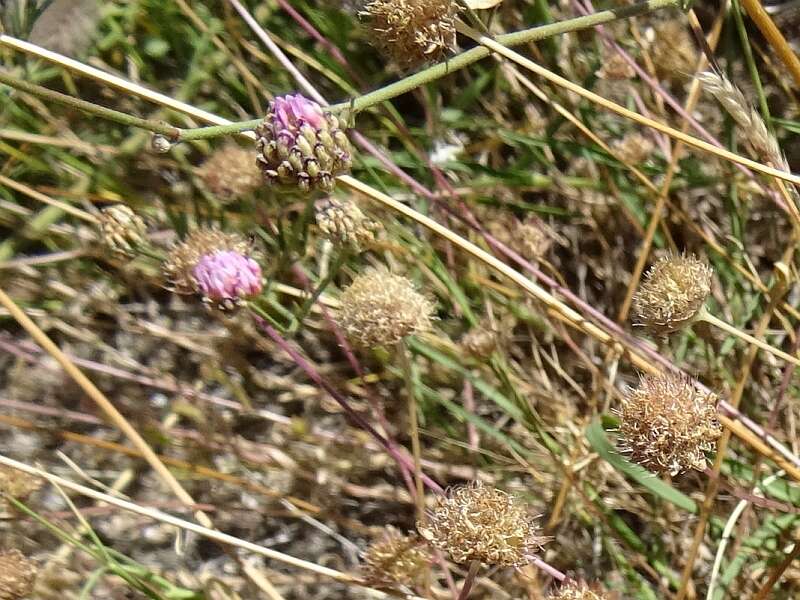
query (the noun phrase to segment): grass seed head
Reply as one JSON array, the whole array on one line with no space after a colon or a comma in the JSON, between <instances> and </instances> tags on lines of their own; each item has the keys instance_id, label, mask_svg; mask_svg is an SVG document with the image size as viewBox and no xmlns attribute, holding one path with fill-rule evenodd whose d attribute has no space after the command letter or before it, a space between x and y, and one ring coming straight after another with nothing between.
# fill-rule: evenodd
<instances>
[{"instance_id":1,"label":"grass seed head","mask_svg":"<svg viewBox=\"0 0 800 600\"><path fill-rule=\"evenodd\" d=\"M710 292L713 272L710 266L693 255L683 255L662 258L650 268L633 299L633 308L639 324L644 325L656 333L663 334L679 330L689 324L698 314Z\"/></svg>"},{"instance_id":2,"label":"grass seed head","mask_svg":"<svg viewBox=\"0 0 800 600\"><path fill-rule=\"evenodd\" d=\"M262 183L262 175L254 159L251 151L233 143L229 143L213 152L198 170L197 174L211 193L222 202L228 202L249 194L255 191Z\"/></svg>"},{"instance_id":3,"label":"grass seed head","mask_svg":"<svg viewBox=\"0 0 800 600\"><path fill-rule=\"evenodd\" d=\"M353 201L328 198L317 204L315 217L317 224L324 236L335 244L346 245L358 250L363 247L371 245L375 240L376 233L382 229L381 224L367 217Z\"/></svg>"},{"instance_id":4,"label":"grass seed head","mask_svg":"<svg viewBox=\"0 0 800 600\"><path fill-rule=\"evenodd\" d=\"M35 563L27 558L17 550L0 551L0 600L20 600L29 595L32 591L38 570Z\"/></svg>"},{"instance_id":5,"label":"grass seed head","mask_svg":"<svg viewBox=\"0 0 800 600\"><path fill-rule=\"evenodd\" d=\"M620 419L620 444L622 450L630 455L631 460L658 474L668 473L674 475L693 469L702 470L706 465L706 454L714 449L716 441L722 433L716 410L717 398L715 394L702 392L689 378L675 375L643 376L639 386L628 390L618 412Z\"/></svg>"},{"instance_id":6,"label":"grass seed head","mask_svg":"<svg viewBox=\"0 0 800 600\"><path fill-rule=\"evenodd\" d=\"M607 597L602 592L582 581L570 580L559 587L559 589L548 596L548 600L605 600Z\"/></svg>"},{"instance_id":7,"label":"grass seed head","mask_svg":"<svg viewBox=\"0 0 800 600\"><path fill-rule=\"evenodd\" d=\"M143 220L129 207L123 204L117 204L101 208L98 226L101 245L120 258L133 258L139 249L147 245L147 228Z\"/></svg>"},{"instance_id":8,"label":"grass seed head","mask_svg":"<svg viewBox=\"0 0 800 600\"><path fill-rule=\"evenodd\" d=\"M317 103L297 94L278 97L270 104L267 116L256 128L257 161L267 182L272 185L279 185L296 188L306 193L317 189L330 192L335 186L335 176L350 172L352 164L352 148L336 117Z\"/></svg>"},{"instance_id":9,"label":"grass seed head","mask_svg":"<svg viewBox=\"0 0 800 600\"><path fill-rule=\"evenodd\" d=\"M509 566L520 566L528 563L530 555L538 551L545 540L538 535L539 531L534 518L526 507L515 498L504 491L484 485L479 481L467 485L451 488L445 496L439 497L427 524L418 524L419 533L433 545L448 552L453 561L464 564L476 560L488 565Z\"/></svg>"},{"instance_id":10,"label":"grass seed head","mask_svg":"<svg viewBox=\"0 0 800 600\"><path fill-rule=\"evenodd\" d=\"M439 61L455 49L456 41L455 19L458 11L457 3L452 0L371 0L359 14L368 21L375 44L402 68L411 68L427 62Z\"/></svg>"},{"instance_id":11,"label":"grass seed head","mask_svg":"<svg viewBox=\"0 0 800 600\"><path fill-rule=\"evenodd\" d=\"M424 577L431 560L430 554L422 539L416 534L403 535L394 528L389 527L384 534L370 545L364 553L362 571L366 580L374 585L392 585L397 584L409 586L413 586L421 581Z\"/></svg>"},{"instance_id":12,"label":"grass seed head","mask_svg":"<svg viewBox=\"0 0 800 600\"><path fill-rule=\"evenodd\" d=\"M346 335L355 345L365 348L394 344L406 337L429 329L434 303L417 291L411 281L404 277L392 274L384 270L373 270L356 277L350 286L343 291L340 297L341 306L338 316L338 322Z\"/></svg>"}]
</instances>

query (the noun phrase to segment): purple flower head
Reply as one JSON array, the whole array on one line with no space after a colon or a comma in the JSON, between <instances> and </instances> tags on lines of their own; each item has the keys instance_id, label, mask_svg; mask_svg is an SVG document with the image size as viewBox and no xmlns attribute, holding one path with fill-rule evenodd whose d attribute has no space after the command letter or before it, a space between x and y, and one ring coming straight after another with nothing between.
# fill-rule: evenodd
<instances>
[{"instance_id":1,"label":"purple flower head","mask_svg":"<svg viewBox=\"0 0 800 600\"><path fill-rule=\"evenodd\" d=\"M194 278L199 290L206 299L219 303L244 299L257 295L262 291L262 275L260 266L256 261L235 251L226 250L202 256L192 271Z\"/></svg>"},{"instance_id":2,"label":"purple flower head","mask_svg":"<svg viewBox=\"0 0 800 600\"><path fill-rule=\"evenodd\" d=\"M321 106L317 103L304 97L300 94L277 97L274 101L273 110L278 126L282 129L286 129L292 131L297 131L303 124L307 124L316 129L320 129L326 125L325 117Z\"/></svg>"}]
</instances>

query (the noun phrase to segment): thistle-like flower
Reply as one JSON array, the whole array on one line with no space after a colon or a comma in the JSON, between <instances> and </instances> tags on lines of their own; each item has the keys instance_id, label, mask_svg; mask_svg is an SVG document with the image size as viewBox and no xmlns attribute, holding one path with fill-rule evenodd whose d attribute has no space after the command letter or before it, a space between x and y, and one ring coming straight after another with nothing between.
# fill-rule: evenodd
<instances>
[{"instance_id":1,"label":"thistle-like flower","mask_svg":"<svg viewBox=\"0 0 800 600\"><path fill-rule=\"evenodd\" d=\"M260 266L252 256L252 248L250 243L237 234L225 233L215 229L199 229L194 231L183 241L174 246L162 267L163 274L171 289L178 293L189 294L201 294L204 300L221 309L226 310L234 308L262 291L262 274Z\"/></svg>"},{"instance_id":2,"label":"thistle-like flower","mask_svg":"<svg viewBox=\"0 0 800 600\"><path fill-rule=\"evenodd\" d=\"M668 473L674 475L693 469L702 470L706 465L706 454L714 449L716 440L722 433L716 410L717 398L715 394L702 392L694 382L682 375L643 376L639 386L628 390L618 412L620 419L620 445L622 451L628 453L633 461L658 474Z\"/></svg>"},{"instance_id":3,"label":"thistle-like flower","mask_svg":"<svg viewBox=\"0 0 800 600\"><path fill-rule=\"evenodd\" d=\"M0 551L0 600L19 600L30 595L37 575L37 568L35 563L27 558L17 550Z\"/></svg>"},{"instance_id":4,"label":"thistle-like flower","mask_svg":"<svg viewBox=\"0 0 800 600\"><path fill-rule=\"evenodd\" d=\"M318 189L331 192L335 185L335 177L350 171L352 163L352 150L348 139L335 116L321 107L318 103L296 94L276 98L270 105L267 116L255 129L257 140L257 161L268 184L298 187L303 193Z\"/></svg>"},{"instance_id":5,"label":"thistle-like flower","mask_svg":"<svg viewBox=\"0 0 800 600\"><path fill-rule=\"evenodd\" d=\"M590 586L586 583L582 581L571 580L558 587L560 588L548 596L548 600L605 600L606 596L600 591Z\"/></svg>"},{"instance_id":6,"label":"thistle-like flower","mask_svg":"<svg viewBox=\"0 0 800 600\"><path fill-rule=\"evenodd\" d=\"M665 334L681 329L692 322L701 310L711 290L713 271L706 263L691 255L684 255L663 258L654 264L646 274L633 300L633 307L639 323L649 328L656 333Z\"/></svg>"},{"instance_id":7,"label":"thistle-like flower","mask_svg":"<svg viewBox=\"0 0 800 600\"><path fill-rule=\"evenodd\" d=\"M403 68L410 68L426 62L441 60L448 53L454 50L456 43L455 21L459 6L452 0L372 0L366 4L360 15L369 21L374 43Z\"/></svg>"},{"instance_id":8,"label":"thistle-like flower","mask_svg":"<svg viewBox=\"0 0 800 600\"><path fill-rule=\"evenodd\" d=\"M209 191L223 202L228 202L246 195L256 190L262 184L262 175L253 158L251 151L233 143L229 143L213 152L207 160L198 168L197 173Z\"/></svg>"},{"instance_id":9,"label":"thistle-like flower","mask_svg":"<svg viewBox=\"0 0 800 600\"><path fill-rule=\"evenodd\" d=\"M98 224L100 241L104 248L108 249L118 257L130 258L134 257L139 249L147 245L147 229L143 220L129 207L123 204L115 204L101 209Z\"/></svg>"},{"instance_id":10,"label":"thistle-like flower","mask_svg":"<svg viewBox=\"0 0 800 600\"><path fill-rule=\"evenodd\" d=\"M430 554L422 539L416 534L403 535L392 527L388 527L382 536L371 544L364 553L362 569L365 579L374 585L392 585L396 584L412 586L420 582L424 577L431 560Z\"/></svg>"},{"instance_id":11,"label":"thistle-like flower","mask_svg":"<svg viewBox=\"0 0 800 600\"><path fill-rule=\"evenodd\" d=\"M382 270L374 270L356 277L350 286L343 291L340 297L341 307L336 320L348 338L358 346L366 348L397 343L407 336L429 329L433 305L431 301L415 289L413 283L405 277L394 275Z\"/></svg>"},{"instance_id":12,"label":"thistle-like flower","mask_svg":"<svg viewBox=\"0 0 800 600\"><path fill-rule=\"evenodd\" d=\"M418 524L419 533L433 545L448 552L453 560L458 563L477 561L490 565L509 566L521 566L529 562L529 556L540 549L545 540L537 534L539 530L533 517L525 506L512 496L498 489L475 482L471 484L450 489L446 496L437 498L437 505L434 509L427 524Z\"/></svg>"},{"instance_id":13,"label":"thistle-like flower","mask_svg":"<svg viewBox=\"0 0 800 600\"><path fill-rule=\"evenodd\" d=\"M16 469L0 465L0 506L2 506L2 496L6 496L18 500L24 501L41 487L42 481L38 478Z\"/></svg>"},{"instance_id":14,"label":"thistle-like flower","mask_svg":"<svg viewBox=\"0 0 800 600\"><path fill-rule=\"evenodd\" d=\"M318 226L325 237L335 244L347 245L357 250L374 243L376 234L382 227L380 223L367 217L354 202L347 200L340 200L329 198L317 203L315 218Z\"/></svg>"}]
</instances>

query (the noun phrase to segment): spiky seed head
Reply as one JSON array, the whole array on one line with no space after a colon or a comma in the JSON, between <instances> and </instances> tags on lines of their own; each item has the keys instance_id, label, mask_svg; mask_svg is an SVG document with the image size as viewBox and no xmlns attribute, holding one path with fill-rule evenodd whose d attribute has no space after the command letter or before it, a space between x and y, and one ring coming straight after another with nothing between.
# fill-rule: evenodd
<instances>
[{"instance_id":1,"label":"spiky seed head","mask_svg":"<svg viewBox=\"0 0 800 600\"><path fill-rule=\"evenodd\" d=\"M403 68L411 68L427 62L438 61L454 50L456 45L456 36L455 21L459 6L452 0L371 0L359 14L369 22L374 44L383 50L387 56Z\"/></svg>"},{"instance_id":2,"label":"spiky seed head","mask_svg":"<svg viewBox=\"0 0 800 600\"><path fill-rule=\"evenodd\" d=\"M40 488L42 484L41 479L10 467L0 465L0 507L4 504L2 497L4 496L23 501Z\"/></svg>"},{"instance_id":3,"label":"spiky seed head","mask_svg":"<svg viewBox=\"0 0 800 600\"><path fill-rule=\"evenodd\" d=\"M403 535L393 527L388 527L381 537L372 543L364 553L362 564L362 571L365 579L373 585L392 585L397 584L409 586L414 586L424 578L427 568L431 561L431 557L424 541L414 533Z\"/></svg>"},{"instance_id":4,"label":"spiky seed head","mask_svg":"<svg viewBox=\"0 0 800 600\"><path fill-rule=\"evenodd\" d=\"M709 265L692 255L663 257L650 268L633 299L633 307L638 323L647 327L656 333L663 334L678 330L691 323L703 306L711 290L713 271Z\"/></svg>"},{"instance_id":5,"label":"spiky seed head","mask_svg":"<svg viewBox=\"0 0 800 600\"><path fill-rule=\"evenodd\" d=\"M427 298L416 290L412 282L407 278L392 274L384 270L373 270L356 277L350 286L343 291L340 297L341 307L338 314L338 323L350 341L363 348L394 344L406 337L429 329L434 304Z\"/></svg>"},{"instance_id":6,"label":"spiky seed head","mask_svg":"<svg viewBox=\"0 0 800 600\"><path fill-rule=\"evenodd\" d=\"M212 228L201 228L191 232L186 239L174 245L162 267L163 275L171 290L183 294L200 294L204 300L221 309L231 309L260 292L262 283L261 268L254 258L251 243L236 233L228 233Z\"/></svg>"},{"instance_id":7,"label":"spiky seed head","mask_svg":"<svg viewBox=\"0 0 800 600\"><path fill-rule=\"evenodd\" d=\"M222 202L228 202L247 195L255 191L262 184L262 175L252 155L252 151L231 142L213 152L196 172L208 190Z\"/></svg>"},{"instance_id":8,"label":"spiky seed head","mask_svg":"<svg viewBox=\"0 0 800 600\"><path fill-rule=\"evenodd\" d=\"M270 103L268 114L256 128L257 163L269 184L296 188L306 193L317 189L330 192L335 186L335 176L350 172L352 162L352 148L336 117L317 103L297 94L279 97Z\"/></svg>"},{"instance_id":9,"label":"spiky seed head","mask_svg":"<svg viewBox=\"0 0 800 600\"><path fill-rule=\"evenodd\" d=\"M367 217L353 201L328 198L318 203L315 208L315 216L318 227L324 236L335 244L346 245L358 250L375 242L376 234L382 227L380 223Z\"/></svg>"},{"instance_id":10,"label":"spiky seed head","mask_svg":"<svg viewBox=\"0 0 800 600\"><path fill-rule=\"evenodd\" d=\"M585 582L581 581L570 580L559 587L560 588L548 596L548 600L604 600L608 597L602 593L598 588L594 588Z\"/></svg>"},{"instance_id":11,"label":"spiky seed head","mask_svg":"<svg viewBox=\"0 0 800 600\"><path fill-rule=\"evenodd\" d=\"M643 376L638 387L627 390L618 412L620 419L620 446L622 451L628 453L633 461L658 474L668 473L674 475L693 469L702 470L706 465L706 454L714 449L716 441L721 434L721 426L717 417L717 395L703 391L688 377L670 374L657 376Z\"/></svg>"},{"instance_id":12,"label":"spiky seed head","mask_svg":"<svg viewBox=\"0 0 800 600\"><path fill-rule=\"evenodd\" d=\"M131 258L135 256L139 249L147 245L147 227L143 220L129 207L123 204L115 204L101 209L98 224L100 240L103 247L109 250L120 258Z\"/></svg>"},{"instance_id":13,"label":"spiky seed head","mask_svg":"<svg viewBox=\"0 0 800 600\"><path fill-rule=\"evenodd\" d=\"M534 517L519 500L505 492L478 482L452 488L444 496L437 498L437 503L426 524L418 523L418 529L421 535L433 545L447 552L456 563L465 563L476 560L488 565L509 566L520 566L529 562L529 556L540 549L545 540L538 535L539 531Z\"/></svg>"},{"instance_id":14,"label":"spiky seed head","mask_svg":"<svg viewBox=\"0 0 800 600\"><path fill-rule=\"evenodd\" d=\"M0 551L0 600L21 600L32 592L37 573L37 568L35 563L27 558L17 550Z\"/></svg>"}]
</instances>

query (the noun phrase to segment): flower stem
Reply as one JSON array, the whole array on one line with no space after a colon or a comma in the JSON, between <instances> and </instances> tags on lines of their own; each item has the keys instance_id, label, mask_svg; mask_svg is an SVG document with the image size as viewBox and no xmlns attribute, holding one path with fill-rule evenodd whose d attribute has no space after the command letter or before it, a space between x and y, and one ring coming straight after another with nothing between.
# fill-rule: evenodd
<instances>
[{"instance_id":1,"label":"flower stem","mask_svg":"<svg viewBox=\"0 0 800 600\"><path fill-rule=\"evenodd\" d=\"M474 560L470 563L468 574L467 573L457 600L465 600L467 599L472 588L478 572L481 565L480 561Z\"/></svg>"},{"instance_id":2,"label":"flower stem","mask_svg":"<svg viewBox=\"0 0 800 600\"><path fill-rule=\"evenodd\" d=\"M425 514L424 491L421 475L421 448L420 444L416 396L410 355L404 339L397 344L397 350L400 360L408 397L408 409L412 450L414 465L414 476L416 487L416 504L418 515L418 521L425 523Z\"/></svg>"}]
</instances>

